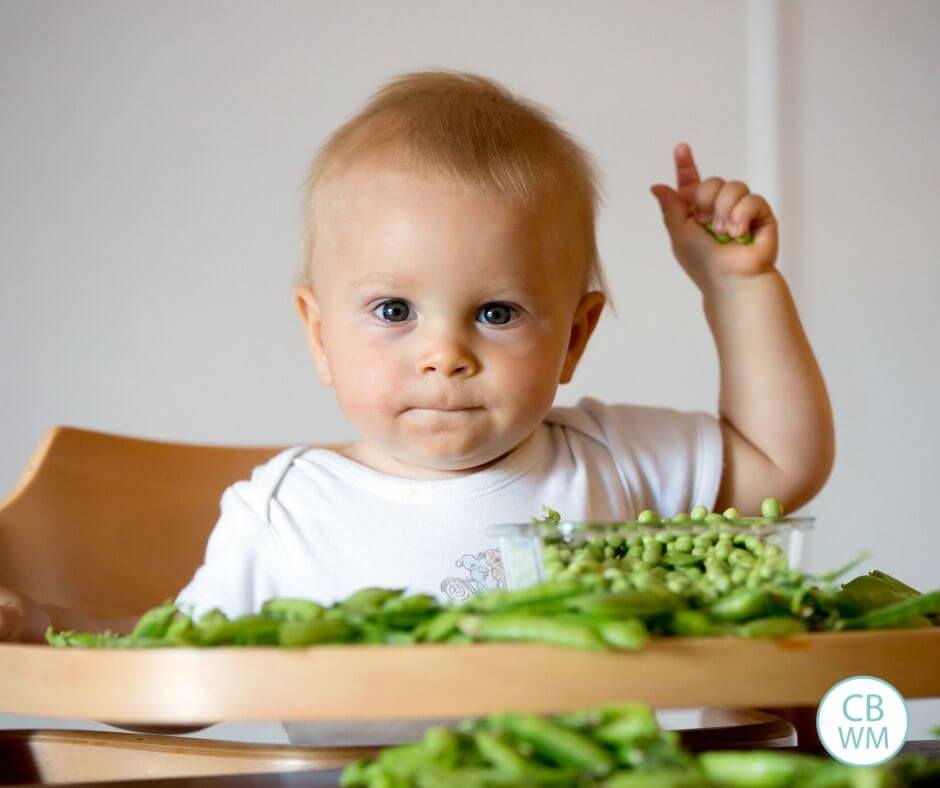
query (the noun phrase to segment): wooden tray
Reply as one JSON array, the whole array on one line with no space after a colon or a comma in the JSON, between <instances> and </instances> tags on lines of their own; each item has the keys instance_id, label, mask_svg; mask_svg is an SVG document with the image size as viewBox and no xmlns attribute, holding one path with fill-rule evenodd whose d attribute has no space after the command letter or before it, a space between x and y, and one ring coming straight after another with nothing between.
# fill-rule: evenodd
<instances>
[{"instance_id":1,"label":"wooden tray","mask_svg":"<svg viewBox=\"0 0 940 788\"><path fill-rule=\"evenodd\" d=\"M390 646L324 646L305 649L246 647L104 650L13 644L0 645L0 712L123 723L167 723L208 725L221 720L354 720L403 718L467 717L511 709L546 713L623 700L638 700L657 708L710 706L767 707L815 705L835 682L850 675L875 675L891 683L907 698L940 697L940 632L940 628L798 635L776 641L729 638L657 638L635 653L598 653L543 646L504 644Z\"/></svg>"}]
</instances>

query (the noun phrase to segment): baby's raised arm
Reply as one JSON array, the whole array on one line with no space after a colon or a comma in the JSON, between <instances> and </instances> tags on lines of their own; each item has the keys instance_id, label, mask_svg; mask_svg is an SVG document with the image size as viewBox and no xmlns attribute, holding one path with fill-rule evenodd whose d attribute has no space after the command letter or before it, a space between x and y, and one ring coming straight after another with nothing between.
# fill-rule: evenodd
<instances>
[{"instance_id":1,"label":"baby's raised arm","mask_svg":"<svg viewBox=\"0 0 940 788\"><path fill-rule=\"evenodd\" d=\"M117 633L129 633L138 622L139 616L109 618L92 616L82 612L58 606L41 604L26 595L14 590L0 587L0 642L9 641L31 643L46 643L45 634L47 627L51 625L54 630L72 630L86 632L99 632L107 630Z\"/></svg>"},{"instance_id":2,"label":"baby's raised arm","mask_svg":"<svg viewBox=\"0 0 940 788\"><path fill-rule=\"evenodd\" d=\"M787 284L775 265L778 247L777 222L764 198L751 194L745 183L713 177L701 182L689 147L681 144L675 150L678 191L658 183L651 190L660 203L677 259L702 292L705 315L716 342L720 366L720 419L724 443L724 468L715 510L737 505L743 512L758 512L764 496L779 498L787 512L800 507L819 491L832 469L835 445L833 419L824 380L801 324ZM710 221L713 230L735 240L722 244L701 225Z\"/></svg>"}]
</instances>

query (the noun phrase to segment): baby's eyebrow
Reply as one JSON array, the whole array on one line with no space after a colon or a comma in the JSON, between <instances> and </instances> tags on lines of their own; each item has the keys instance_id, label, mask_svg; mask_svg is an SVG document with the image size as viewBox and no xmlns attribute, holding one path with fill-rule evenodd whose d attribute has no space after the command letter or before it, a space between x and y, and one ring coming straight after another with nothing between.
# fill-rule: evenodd
<instances>
[{"instance_id":1,"label":"baby's eyebrow","mask_svg":"<svg viewBox=\"0 0 940 788\"><path fill-rule=\"evenodd\" d=\"M382 284L392 286L400 286L408 283L406 279L401 278L396 272L374 272L354 281L351 285L356 288L373 284Z\"/></svg>"}]
</instances>

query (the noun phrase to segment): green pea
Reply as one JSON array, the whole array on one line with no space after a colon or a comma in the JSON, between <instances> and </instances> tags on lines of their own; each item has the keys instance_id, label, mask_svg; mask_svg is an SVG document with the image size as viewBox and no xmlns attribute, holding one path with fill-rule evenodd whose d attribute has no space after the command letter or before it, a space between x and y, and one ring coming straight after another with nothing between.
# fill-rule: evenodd
<instances>
[{"instance_id":1,"label":"green pea","mask_svg":"<svg viewBox=\"0 0 940 788\"><path fill-rule=\"evenodd\" d=\"M777 519L783 517L783 508L781 503L777 499L771 498L765 498L761 504L761 513L763 517L770 519Z\"/></svg>"},{"instance_id":2,"label":"green pea","mask_svg":"<svg viewBox=\"0 0 940 788\"><path fill-rule=\"evenodd\" d=\"M655 524L660 522L660 519L657 513L650 509L646 509L641 511L638 517L638 522L645 524Z\"/></svg>"},{"instance_id":3,"label":"green pea","mask_svg":"<svg viewBox=\"0 0 940 788\"><path fill-rule=\"evenodd\" d=\"M704 521L709 512L706 506L698 505L693 508L689 516L692 521L699 522Z\"/></svg>"},{"instance_id":4,"label":"green pea","mask_svg":"<svg viewBox=\"0 0 940 788\"><path fill-rule=\"evenodd\" d=\"M733 507L728 507L723 513L723 517L728 520L732 521L736 520L740 518L740 514L738 510Z\"/></svg>"}]
</instances>

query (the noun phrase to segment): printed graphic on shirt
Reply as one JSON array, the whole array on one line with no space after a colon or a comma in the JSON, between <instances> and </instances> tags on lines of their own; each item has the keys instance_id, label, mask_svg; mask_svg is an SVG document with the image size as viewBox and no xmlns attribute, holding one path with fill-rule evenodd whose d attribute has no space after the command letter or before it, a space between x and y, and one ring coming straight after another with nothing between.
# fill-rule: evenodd
<instances>
[{"instance_id":1,"label":"printed graphic on shirt","mask_svg":"<svg viewBox=\"0 0 940 788\"><path fill-rule=\"evenodd\" d=\"M473 595L489 589L506 589L506 581L501 552L495 547L476 554L465 554L455 562L456 566L463 569L466 574L462 577L450 577L441 582L441 592L451 600L457 602L464 601Z\"/></svg>"}]
</instances>

